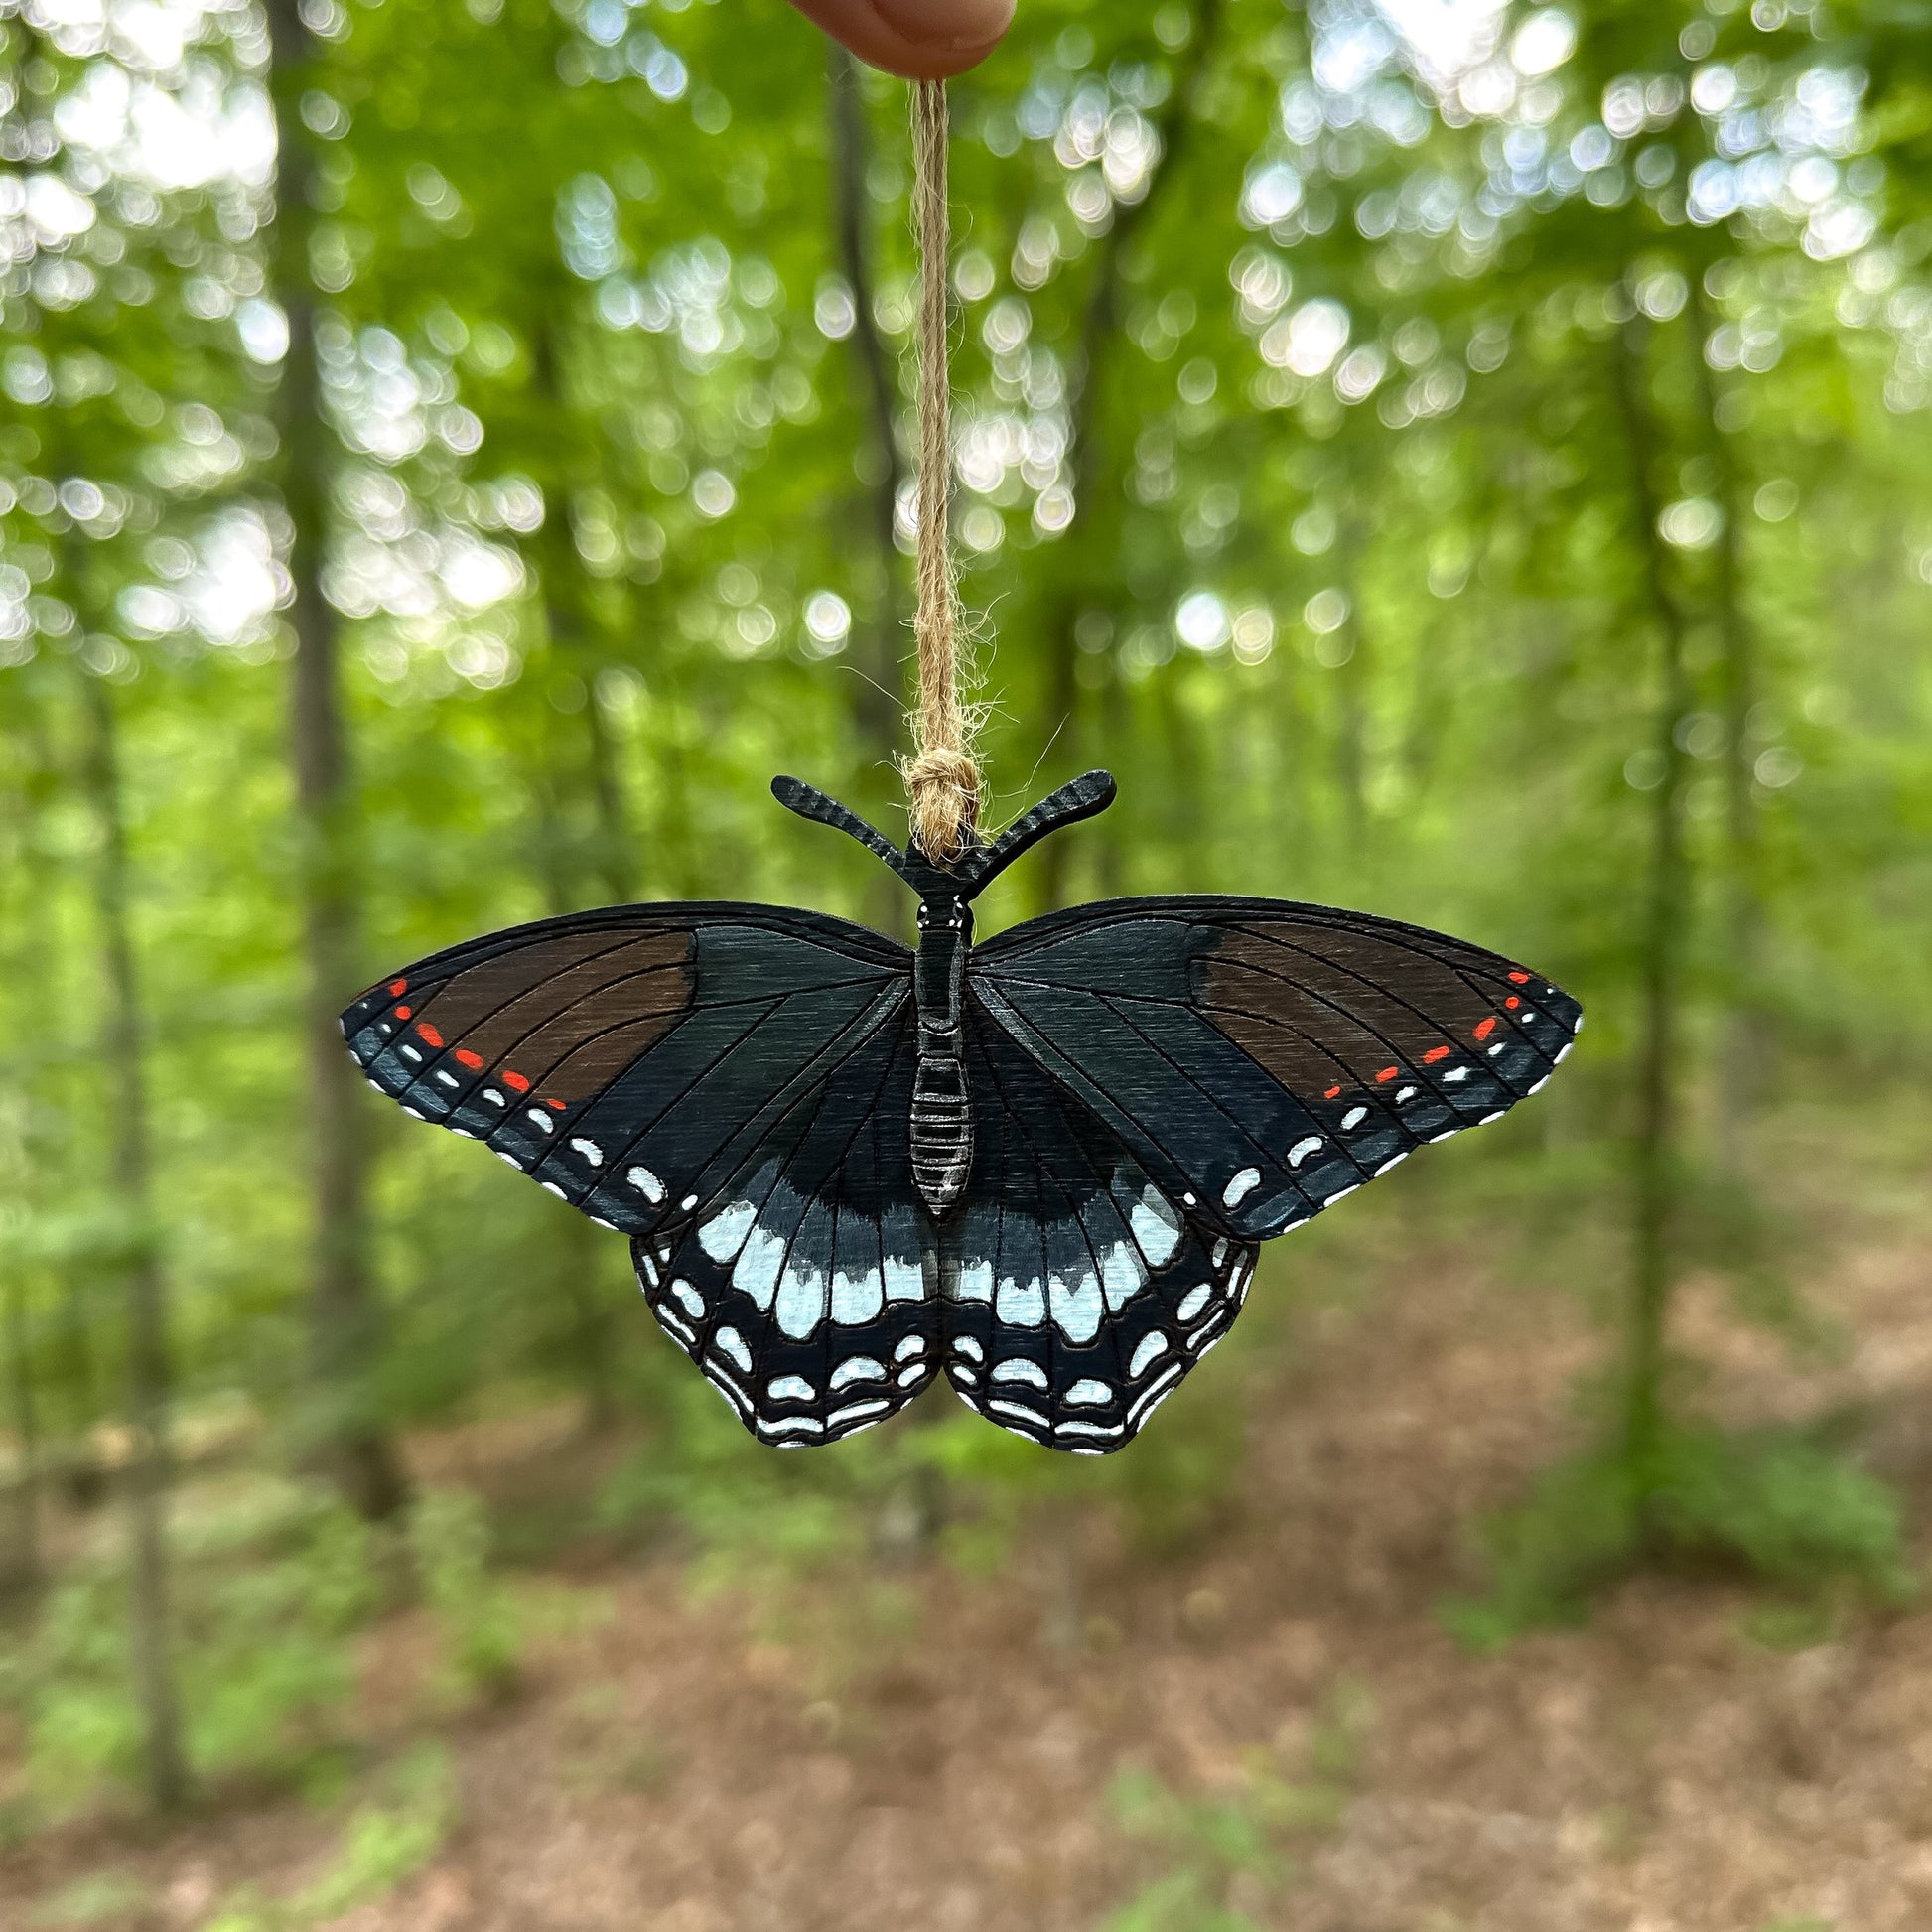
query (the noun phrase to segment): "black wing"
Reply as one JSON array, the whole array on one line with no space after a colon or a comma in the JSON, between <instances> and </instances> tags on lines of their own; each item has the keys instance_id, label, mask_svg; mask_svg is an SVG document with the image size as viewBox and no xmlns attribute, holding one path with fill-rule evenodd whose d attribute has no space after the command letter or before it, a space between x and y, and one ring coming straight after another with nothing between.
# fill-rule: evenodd
<instances>
[{"instance_id":1,"label":"black wing","mask_svg":"<svg viewBox=\"0 0 1932 1932\"><path fill-rule=\"evenodd\" d=\"M917 1047L910 1001L743 1143L738 1169L692 1217L631 1244L639 1279L660 1325L686 1350L757 1438L779 1448L821 1445L876 1425L916 1397L936 1365L938 1257L930 1224L913 1186L907 1130Z\"/></svg>"},{"instance_id":2,"label":"black wing","mask_svg":"<svg viewBox=\"0 0 1932 1932\"><path fill-rule=\"evenodd\" d=\"M489 936L405 968L353 1004L342 1018L350 1050L375 1085L417 1116L479 1141L601 1224L632 1234L636 1268L654 1312L762 1441L832 1441L909 1401L925 1376L911 1372L932 1343L935 1248L911 1181L906 1141L912 1048L910 955L896 943L845 922L771 907L676 904L593 911Z\"/></svg>"},{"instance_id":3,"label":"black wing","mask_svg":"<svg viewBox=\"0 0 1932 1932\"><path fill-rule=\"evenodd\" d=\"M688 1219L739 1174L748 1149L910 1001L910 954L857 925L800 912L746 904L611 907L489 935L402 969L348 1008L341 1021L351 1051L371 1083L415 1115L477 1140L602 1224L647 1238Z\"/></svg>"},{"instance_id":4,"label":"black wing","mask_svg":"<svg viewBox=\"0 0 1932 1932\"><path fill-rule=\"evenodd\" d=\"M1361 914L1282 901L1186 897L1105 902L1046 917L1004 933L973 953L969 980L980 1008L1122 1139L1160 1189L1220 1236L1250 1243L1281 1234L1399 1163L1417 1146L1492 1120L1543 1085L1583 1025L1579 1004L1547 980L1505 959L1445 935Z\"/></svg>"},{"instance_id":5,"label":"black wing","mask_svg":"<svg viewBox=\"0 0 1932 1932\"><path fill-rule=\"evenodd\" d=\"M970 1014L967 1053L975 1122L975 1163L966 1194L942 1231L948 1377L966 1404L1003 1428L1052 1448L1087 1454L1111 1453L1133 1439L1181 1378L1224 1334L1246 1295L1257 1252L1185 1206L1176 1187L1158 1184L1137 1153L1064 1083L1005 1034L983 1008Z\"/></svg>"}]
</instances>

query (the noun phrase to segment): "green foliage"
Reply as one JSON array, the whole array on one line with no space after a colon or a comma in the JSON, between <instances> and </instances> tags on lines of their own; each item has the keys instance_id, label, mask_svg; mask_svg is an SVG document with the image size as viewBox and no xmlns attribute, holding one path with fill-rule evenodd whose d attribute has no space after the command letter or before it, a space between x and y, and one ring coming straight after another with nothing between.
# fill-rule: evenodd
<instances>
[{"instance_id":1,"label":"green foliage","mask_svg":"<svg viewBox=\"0 0 1932 1932\"><path fill-rule=\"evenodd\" d=\"M409 1540L421 1590L439 1631L446 1693L457 1699L504 1696L516 1683L524 1634L514 1595L488 1569L488 1524L482 1500L473 1491L445 1488L425 1490L415 1501L409 1519Z\"/></svg>"},{"instance_id":2,"label":"green foliage","mask_svg":"<svg viewBox=\"0 0 1932 1932\"><path fill-rule=\"evenodd\" d=\"M1597 1451L1565 1462L1542 1474L1525 1504L1491 1518L1482 1531L1490 1579L1484 1596L1448 1607L1449 1627L1477 1648L1494 1646L1531 1627L1577 1621L1586 1615L1590 1595L1644 1560L1734 1568L1805 1597L1843 1587L1878 1604L1900 1606L1914 1599L1919 1585L1907 1555L1896 1492L1812 1436L1782 1430L1733 1435L1711 1429L1672 1429L1642 1484L1624 1456Z\"/></svg>"},{"instance_id":3,"label":"green foliage","mask_svg":"<svg viewBox=\"0 0 1932 1932\"><path fill-rule=\"evenodd\" d=\"M178 1666L192 1764L207 1779L302 1777L329 1753L353 1677L352 1633L380 1601L370 1532L337 1503L302 1502L183 1531L176 1547L201 1559L178 1569ZM118 1555L78 1567L52 1591L27 1642L4 1659L0 1691L26 1722L31 1788L41 1809L59 1816L106 1790L137 1783L141 1748L136 1716L127 1696L129 1615L125 1573Z\"/></svg>"}]
</instances>

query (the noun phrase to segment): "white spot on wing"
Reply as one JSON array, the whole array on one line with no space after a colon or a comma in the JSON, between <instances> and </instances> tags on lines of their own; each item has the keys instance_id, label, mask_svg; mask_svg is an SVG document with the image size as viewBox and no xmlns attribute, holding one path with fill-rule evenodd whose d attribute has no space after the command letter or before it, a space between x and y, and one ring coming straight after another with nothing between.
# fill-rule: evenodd
<instances>
[{"instance_id":1,"label":"white spot on wing","mask_svg":"<svg viewBox=\"0 0 1932 1932\"><path fill-rule=\"evenodd\" d=\"M731 1203L708 1221L699 1231L700 1246L712 1260L723 1263L739 1252L756 1218L756 1209L751 1202L740 1200ZM642 1171L632 1171L632 1180L636 1185L636 1174Z\"/></svg>"},{"instance_id":2,"label":"white spot on wing","mask_svg":"<svg viewBox=\"0 0 1932 1932\"><path fill-rule=\"evenodd\" d=\"M1376 1170L1374 1177L1378 1177L1390 1172L1408 1158L1408 1150L1396 1155Z\"/></svg>"},{"instance_id":3,"label":"white spot on wing","mask_svg":"<svg viewBox=\"0 0 1932 1932\"><path fill-rule=\"evenodd\" d=\"M1041 1283L1035 1276L1024 1285L1012 1277L1000 1281L994 1309L1000 1320L1016 1326L1035 1327L1041 1325L1045 1312L1045 1300Z\"/></svg>"},{"instance_id":4,"label":"white spot on wing","mask_svg":"<svg viewBox=\"0 0 1932 1932\"><path fill-rule=\"evenodd\" d=\"M921 1336L914 1334L903 1338L895 1350L895 1360L903 1361L924 1352L925 1344Z\"/></svg>"},{"instance_id":5,"label":"white spot on wing","mask_svg":"<svg viewBox=\"0 0 1932 1932\"><path fill-rule=\"evenodd\" d=\"M749 1374L752 1369L752 1357L738 1329L728 1326L718 1330L713 1338L713 1345L737 1363L743 1372Z\"/></svg>"},{"instance_id":6,"label":"white spot on wing","mask_svg":"<svg viewBox=\"0 0 1932 1932\"><path fill-rule=\"evenodd\" d=\"M732 1272L733 1285L748 1296L761 1311L770 1311L785 1254L785 1242L762 1227L755 1225L747 1236Z\"/></svg>"},{"instance_id":7,"label":"white spot on wing","mask_svg":"<svg viewBox=\"0 0 1932 1932\"><path fill-rule=\"evenodd\" d=\"M1101 1283L1109 1311L1117 1311L1147 1283L1147 1269L1137 1248L1126 1240L1116 1240L1107 1250L1102 1259Z\"/></svg>"},{"instance_id":8,"label":"white spot on wing","mask_svg":"<svg viewBox=\"0 0 1932 1932\"><path fill-rule=\"evenodd\" d=\"M1458 1084L1464 1081L1469 1077L1470 1069L1466 1066L1457 1066L1443 1076L1445 1084Z\"/></svg>"},{"instance_id":9,"label":"white spot on wing","mask_svg":"<svg viewBox=\"0 0 1932 1932\"><path fill-rule=\"evenodd\" d=\"M1151 1267L1160 1269L1170 1261L1180 1245L1180 1221L1173 1206L1150 1184L1129 1212L1129 1225L1137 1242Z\"/></svg>"},{"instance_id":10,"label":"white spot on wing","mask_svg":"<svg viewBox=\"0 0 1932 1932\"><path fill-rule=\"evenodd\" d=\"M1306 1159L1320 1149L1323 1144L1323 1137L1317 1135L1305 1138L1294 1146L1289 1152L1287 1159L1290 1169L1298 1169Z\"/></svg>"},{"instance_id":11,"label":"white spot on wing","mask_svg":"<svg viewBox=\"0 0 1932 1932\"><path fill-rule=\"evenodd\" d=\"M1167 1351L1169 1344L1166 1336L1159 1329L1148 1333L1137 1347L1129 1364L1129 1376L1137 1379L1147 1369L1149 1365Z\"/></svg>"},{"instance_id":12,"label":"white spot on wing","mask_svg":"<svg viewBox=\"0 0 1932 1932\"><path fill-rule=\"evenodd\" d=\"M1071 1342L1084 1345L1097 1334L1103 1314L1103 1304L1099 1279L1090 1267L1078 1280L1070 1285L1056 1275L1048 1277L1049 1304L1054 1321Z\"/></svg>"},{"instance_id":13,"label":"white spot on wing","mask_svg":"<svg viewBox=\"0 0 1932 1932\"><path fill-rule=\"evenodd\" d=\"M823 1433L826 1424L815 1418L806 1417L770 1418L759 1416L756 1425L759 1433L773 1436L790 1435L818 1435Z\"/></svg>"},{"instance_id":14,"label":"white spot on wing","mask_svg":"<svg viewBox=\"0 0 1932 1932\"><path fill-rule=\"evenodd\" d=\"M991 1372L993 1381L1000 1383L1023 1382L1043 1390L1049 1386L1046 1374L1035 1362L1023 1358L1006 1358L995 1364Z\"/></svg>"},{"instance_id":15,"label":"white spot on wing","mask_svg":"<svg viewBox=\"0 0 1932 1932\"><path fill-rule=\"evenodd\" d=\"M703 1297L691 1283L681 1278L671 1282L670 1291L694 1318L702 1318L706 1311L706 1304Z\"/></svg>"},{"instance_id":16,"label":"white spot on wing","mask_svg":"<svg viewBox=\"0 0 1932 1932\"><path fill-rule=\"evenodd\" d=\"M1211 1297L1212 1291L1208 1284L1203 1283L1190 1290L1176 1308L1176 1318L1184 1323L1192 1320Z\"/></svg>"},{"instance_id":17,"label":"white spot on wing","mask_svg":"<svg viewBox=\"0 0 1932 1932\"><path fill-rule=\"evenodd\" d=\"M1237 1205L1259 1184L1261 1177L1259 1168L1247 1167L1236 1173L1228 1182L1223 1193L1224 1205L1231 1208Z\"/></svg>"},{"instance_id":18,"label":"white spot on wing","mask_svg":"<svg viewBox=\"0 0 1932 1932\"><path fill-rule=\"evenodd\" d=\"M1136 1424L1153 1410L1184 1373L1183 1363L1175 1362L1154 1379L1136 1400L1128 1415L1129 1425Z\"/></svg>"},{"instance_id":19,"label":"white spot on wing","mask_svg":"<svg viewBox=\"0 0 1932 1932\"><path fill-rule=\"evenodd\" d=\"M838 1428L849 1422L858 1421L867 1417L883 1415L891 1409L891 1402L882 1398L873 1398L852 1403L832 1412L826 1421L831 1428Z\"/></svg>"},{"instance_id":20,"label":"white spot on wing","mask_svg":"<svg viewBox=\"0 0 1932 1932\"><path fill-rule=\"evenodd\" d=\"M1045 1416L1022 1404L1002 1399L991 1399L985 1406L987 1412L995 1412L1021 1419L1042 1430L1049 1426Z\"/></svg>"},{"instance_id":21,"label":"white spot on wing","mask_svg":"<svg viewBox=\"0 0 1932 1932\"><path fill-rule=\"evenodd\" d=\"M483 1097L493 1105L500 1107L506 1104L503 1094L494 1088L487 1088L483 1090Z\"/></svg>"},{"instance_id":22,"label":"white spot on wing","mask_svg":"<svg viewBox=\"0 0 1932 1932\"><path fill-rule=\"evenodd\" d=\"M983 1350L975 1338L963 1335L954 1338L953 1348L956 1353L975 1362L981 1362L984 1358Z\"/></svg>"},{"instance_id":23,"label":"white spot on wing","mask_svg":"<svg viewBox=\"0 0 1932 1932\"><path fill-rule=\"evenodd\" d=\"M898 1386L902 1388L912 1388L925 1378L929 1369L925 1363L915 1363L901 1372L897 1378Z\"/></svg>"},{"instance_id":24,"label":"white spot on wing","mask_svg":"<svg viewBox=\"0 0 1932 1932\"><path fill-rule=\"evenodd\" d=\"M1106 1382L1087 1377L1075 1383L1066 1393L1063 1399L1068 1406L1105 1406L1114 1400L1114 1391Z\"/></svg>"},{"instance_id":25,"label":"white spot on wing","mask_svg":"<svg viewBox=\"0 0 1932 1932\"><path fill-rule=\"evenodd\" d=\"M883 1262L884 1293L888 1301L920 1300L924 1293L924 1272L919 1260L915 1257L910 1260L895 1257L889 1254Z\"/></svg>"},{"instance_id":26,"label":"white spot on wing","mask_svg":"<svg viewBox=\"0 0 1932 1932\"><path fill-rule=\"evenodd\" d=\"M767 1384L766 1395L769 1400L779 1402L814 1400L816 1392L808 1381L795 1375L788 1375L773 1379Z\"/></svg>"},{"instance_id":27,"label":"white spot on wing","mask_svg":"<svg viewBox=\"0 0 1932 1932\"><path fill-rule=\"evenodd\" d=\"M876 1359L865 1356L853 1356L840 1363L829 1378L829 1386L833 1393L859 1381L883 1381L887 1375L887 1369Z\"/></svg>"},{"instance_id":28,"label":"white spot on wing","mask_svg":"<svg viewBox=\"0 0 1932 1932\"><path fill-rule=\"evenodd\" d=\"M982 1259L967 1263L960 1269L957 1280L957 1299L964 1301L990 1302L993 1296L993 1270L991 1261Z\"/></svg>"},{"instance_id":29,"label":"white spot on wing","mask_svg":"<svg viewBox=\"0 0 1932 1932\"><path fill-rule=\"evenodd\" d=\"M1054 1425L1054 1433L1059 1436L1074 1436L1106 1440L1121 1437L1126 1433L1124 1425L1103 1425L1079 1419L1068 1419Z\"/></svg>"},{"instance_id":30,"label":"white spot on wing","mask_svg":"<svg viewBox=\"0 0 1932 1932\"><path fill-rule=\"evenodd\" d=\"M569 1144L572 1149L579 1154L592 1166L601 1167L605 1157L599 1145L586 1138L578 1137L571 1140Z\"/></svg>"},{"instance_id":31,"label":"white spot on wing","mask_svg":"<svg viewBox=\"0 0 1932 1932\"><path fill-rule=\"evenodd\" d=\"M629 1185L643 1194L649 1203L654 1206L663 1200L665 1191L662 1181L648 1168L633 1165L627 1172L626 1176Z\"/></svg>"},{"instance_id":32,"label":"white spot on wing","mask_svg":"<svg viewBox=\"0 0 1932 1932\"><path fill-rule=\"evenodd\" d=\"M835 1270L831 1287L831 1313L833 1321L846 1326L861 1325L875 1319L883 1307L883 1282L880 1270L876 1266L856 1277Z\"/></svg>"},{"instance_id":33,"label":"white spot on wing","mask_svg":"<svg viewBox=\"0 0 1932 1932\"><path fill-rule=\"evenodd\" d=\"M1351 1130L1366 1119L1368 1111L1366 1107L1356 1106L1346 1113L1341 1123L1342 1129L1346 1131Z\"/></svg>"},{"instance_id":34,"label":"white spot on wing","mask_svg":"<svg viewBox=\"0 0 1932 1932\"><path fill-rule=\"evenodd\" d=\"M826 1314L827 1307L825 1276L821 1267L794 1261L784 1268L777 1287L774 1313L783 1332L797 1340L809 1336Z\"/></svg>"},{"instance_id":35,"label":"white spot on wing","mask_svg":"<svg viewBox=\"0 0 1932 1932\"><path fill-rule=\"evenodd\" d=\"M527 1109L525 1115L547 1134L552 1134L555 1130L554 1122L545 1111L537 1109Z\"/></svg>"}]
</instances>

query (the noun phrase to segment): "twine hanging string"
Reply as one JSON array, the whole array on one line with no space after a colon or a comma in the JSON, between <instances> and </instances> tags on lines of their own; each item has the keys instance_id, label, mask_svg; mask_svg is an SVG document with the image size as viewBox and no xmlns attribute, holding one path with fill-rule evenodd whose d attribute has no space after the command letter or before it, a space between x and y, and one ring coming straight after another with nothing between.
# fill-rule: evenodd
<instances>
[{"instance_id":1,"label":"twine hanging string","mask_svg":"<svg viewBox=\"0 0 1932 1932\"><path fill-rule=\"evenodd\" d=\"M917 591L918 703L911 719L915 755L901 769L910 799L912 843L928 858L943 865L955 861L973 841L980 803L980 773L971 754L972 718L961 699L961 625L949 529L949 415L947 97L944 81L914 81L911 102L914 172L912 211L920 275L918 396L920 439L918 471Z\"/></svg>"}]
</instances>

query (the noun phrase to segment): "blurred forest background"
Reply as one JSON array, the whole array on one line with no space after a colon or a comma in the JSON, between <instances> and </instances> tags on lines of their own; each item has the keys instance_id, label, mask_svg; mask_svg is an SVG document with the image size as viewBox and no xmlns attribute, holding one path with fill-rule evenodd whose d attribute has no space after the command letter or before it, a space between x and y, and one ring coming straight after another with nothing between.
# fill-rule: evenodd
<instances>
[{"instance_id":1,"label":"blurred forest background","mask_svg":"<svg viewBox=\"0 0 1932 1932\"><path fill-rule=\"evenodd\" d=\"M628 897L763 897L905 928L910 902L863 854L777 810L767 779L794 771L897 830L909 609L911 278L903 86L859 69L775 0L0 0L0 1922L211 1928L888 1926L1875 1932L1932 1911L1932 1624L1914 1610L1932 1477L1932 16L1918 0L1024 2L1009 45L953 89L957 540L978 628L996 819L1093 763L1120 774L1121 805L1003 882L982 925L1123 891L1218 890L1327 899L1445 926L1535 963L1584 999L1592 1023L1563 1079L1489 1138L1442 1150L1267 1257L1246 1324L1127 1457L1068 1467L944 1407L817 1459L758 1450L645 1318L620 1242L362 1091L333 1016L376 972L493 925Z\"/></svg>"}]
</instances>

